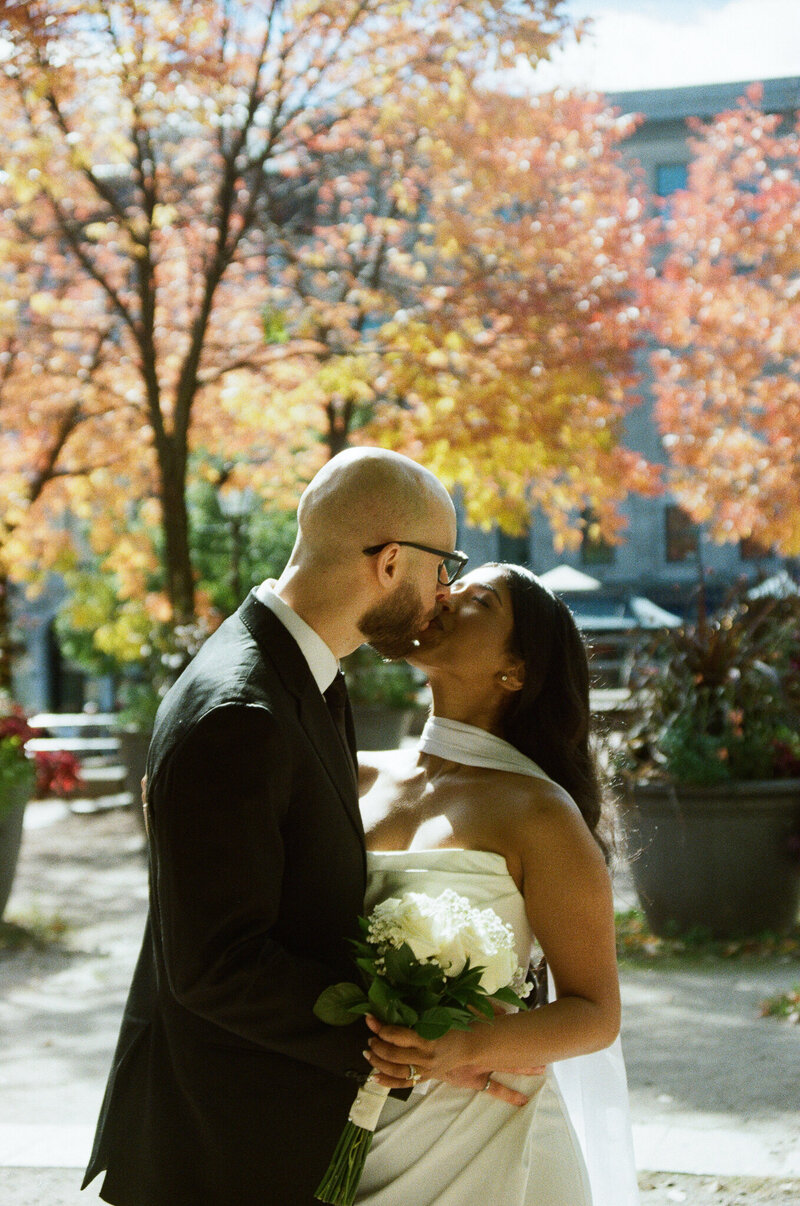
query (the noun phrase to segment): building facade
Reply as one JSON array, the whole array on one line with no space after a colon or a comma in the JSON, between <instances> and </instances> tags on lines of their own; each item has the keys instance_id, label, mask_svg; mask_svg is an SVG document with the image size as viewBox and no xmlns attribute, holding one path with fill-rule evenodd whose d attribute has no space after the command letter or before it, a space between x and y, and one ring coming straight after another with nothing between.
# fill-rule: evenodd
<instances>
[{"instance_id":1,"label":"building facade","mask_svg":"<svg viewBox=\"0 0 800 1206\"><path fill-rule=\"evenodd\" d=\"M643 595L678 615L691 616L701 576L712 605L720 603L731 586L743 579L754 580L773 574L785 565L781 558L749 542L715 545L702 530L695 527L667 493L655 498L630 495L621 509L627 520L626 541L615 547L585 539L579 552L556 553L546 518L532 514L528 535L512 539L496 531L486 533L465 529L460 540L476 564L489 559L514 559L541 573L565 562L601 580L606 596ZM694 117L706 121L734 107L751 82L746 82L607 94L607 101L624 114L642 114L643 121L621 147L626 160L641 169L654 206L662 205L669 194L686 185L689 156L687 118ZM648 387L648 354L642 357L642 403L627 414L624 443L655 463L666 464L666 456L653 416L653 400ZM763 103L766 110L792 120L800 107L800 76L764 81Z\"/></svg>"}]
</instances>

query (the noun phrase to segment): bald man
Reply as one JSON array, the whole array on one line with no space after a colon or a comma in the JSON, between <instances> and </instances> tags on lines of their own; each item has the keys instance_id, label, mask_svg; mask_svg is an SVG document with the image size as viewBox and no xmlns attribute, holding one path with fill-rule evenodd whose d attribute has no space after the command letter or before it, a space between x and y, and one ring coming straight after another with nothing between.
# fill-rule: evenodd
<instances>
[{"instance_id":1,"label":"bald man","mask_svg":"<svg viewBox=\"0 0 800 1206\"><path fill-rule=\"evenodd\" d=\"M357 797L354 732L337 662L365 641L389 657L401 657L432 618L464 556L454 553L456 522L451 499L435 477L407 458L379 449L359 449L337 455L312 481L299 503L297 544L279 581L260 585L207 642L159 708L148 760L149 915L84 1185L105 1169L101 1198L118 1206L310 1206L367 1065L362 1055L369 1034L361 1025L340 1029L319 1024L311 1010L322 989L352 975L346 939L355 935L365 889L365 852Z\"/></svg>"}]
</instances>

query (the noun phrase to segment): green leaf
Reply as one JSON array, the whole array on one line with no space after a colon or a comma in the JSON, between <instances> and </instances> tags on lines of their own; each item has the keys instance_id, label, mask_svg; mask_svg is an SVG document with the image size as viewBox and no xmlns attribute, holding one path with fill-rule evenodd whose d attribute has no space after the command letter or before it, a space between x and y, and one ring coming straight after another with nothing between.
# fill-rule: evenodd
<instances>
[{"instance_id":1,"label":"green leaf","mask_svg":"<svg viewBox=\"0 0 800 1206\"><path fill-rule=\"evenodd\" d=\"M376 1012L382 1020L389 1021L389 1014L393 1009L397 997L385 980L377 978L369 985L368 997Z\"/></svg>"},{"instance_id":2,"label":"green leaf","mask_svg":"<svg viewBox=\"0 0 800 1206\"><path fill-rule=\"evenodd\" d=\"M327 1024L341 1026L351 1024L357 1015L353 1010L365 1002L364 991L358 985L347 982L341 982L326 989L318 998L313 1008L314 1015Z\"/></svg>"},{"instance_id":3,"label":"green leaf","mask_svg":"<svg viewBox=\"0 0 800 1206\"><path fill-rule=\"evenodd\" d=\"M419 1019L419 1014L409 1005L403 1002L398 1002L398 1011L400 1015L400 1024L413 1028L415 1027Z\"/></svg>"},{"instance_id":4,"label":"green leaf","mask_svg":"<svg viewBox=\"0 0 800 1206\"><path fill-rule=\"evenodd\" d=\"M494 1011L488 998L476 993L472 995L472 999L467 1003L481 1015L491 1021L494 1017Z\"/></svg>"},{"instance_id":5,"label":"green leaf","mask_svg":"<svg viewBox=\"0 0 800 1206\"><path fill-rule=\"evenodd\" d=\"M425 1011L420 1020L422 1022L427 1025L431 1024L440 1025L451 1026L458 1014L464 1012L448 1007L437 1006Z\"/></svg>"},{"instance_id":6,"label":"green leaf","mask_svg":"<svg viewBox=\"0 0 800 1206\"><path fill-rule=\"evenodd\" d=\"M403 1025L402 1003L399 1000L393 999L389 1003L385 1010L382 1020L391 1025Z\"/></svg>"},{"instance_id":7,"label":"green leaf","mask_svg":"<svg viewBox=\"0 0 800 1206\"><path fill-rule=\"evenodd\" d=\"M404 943L398 948L389 948L384 954L387 975L394 982L405 983L412 982L419 979L415 974L417 963L412 950L408 944Z\"/></svg>"},{"instance_id":8,"label":"green leaf","mask_svg":"<svg viewBox=\"0 0 800 1206\"><path fill-rule=\"evenodd\" d=\"M502 987L491 994L492 998L513 1006L516 1006L522 1009L528 1008L526 1002L521 998L509 987Z\"/></svg>"},{"instance_id":9,"label":"green leaf","mask_svg":"<svg viewBox=\"0 0 800 1206\"><path fill-rule=\"evenodd\" d=\"M438 1039L448 1032L448 1030L453 1027L419 1022L415 1028L416 1032L424 1039L433 1040Z\"/></svg>"},{"instance_id":10,"label":"green leaf","mask_svg":"<svg viewBox=\"0 0 800 1206\"><path fill-rule=\"evenodd\" d=\"M474 989L480 987L480 981L484 968L480 967L470 968L468 961L458 976L453 978L449 981L450 991L459 991L465 988Z\"/></svg>"},{"instance_id":11,"label":"green leaf","mask_svg":"<svg viewBox=\"0 0 800 1206\"><path fill-rule=\"evenodd\" d=\"M419 993L419 1009L423 1012L435 1007L440 1003L442 994L427 989Z\"/></svg>"}]
</instances>

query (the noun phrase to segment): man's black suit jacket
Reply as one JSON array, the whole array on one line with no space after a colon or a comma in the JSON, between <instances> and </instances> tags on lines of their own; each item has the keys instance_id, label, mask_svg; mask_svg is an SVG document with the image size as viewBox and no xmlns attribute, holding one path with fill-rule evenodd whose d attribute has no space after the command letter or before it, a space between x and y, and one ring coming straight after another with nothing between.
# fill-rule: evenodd
<instances>
[{"instance_id":1,"label":"man's black suit jacket","mask_svg":"<svg viewBox=\"0 0 800 1206\"><path fill-rule=\"evenodd\" d=\"M148 761L150 911L84 1185L105 1169L101 1197L123 1206L310 1206L367 1065L361 1056L368 1034L362 1023L342 1029L322 1025L311 1014L315 999L326 985L353 977L345 937L354 936L365 890L365 856L354 769L298 644L254 594L211 636L160 707Z\"/></svg>"}]
</instances>

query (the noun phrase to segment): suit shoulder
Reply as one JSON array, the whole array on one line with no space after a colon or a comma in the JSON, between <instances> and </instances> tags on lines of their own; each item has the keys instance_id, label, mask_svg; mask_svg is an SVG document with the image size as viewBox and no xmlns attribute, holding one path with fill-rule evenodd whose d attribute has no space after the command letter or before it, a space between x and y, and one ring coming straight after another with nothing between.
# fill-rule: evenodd
<instances>
[{"instance_id":1,"label":"suit shoulder","mask_svg":"<svg viewBox=\"0 0 800 1206\"><path fill-rule=\"evenodd\" d=\"M258 644L238 616L234 615L212 634L167 693L158 710L148 763L150 775L154 775L162 763L202 724L205 730L219 732L232 722L250 729L254 726L280 726L286 697L286 693L275 667L263 656Z\"/></svg>"}]
</instances>

